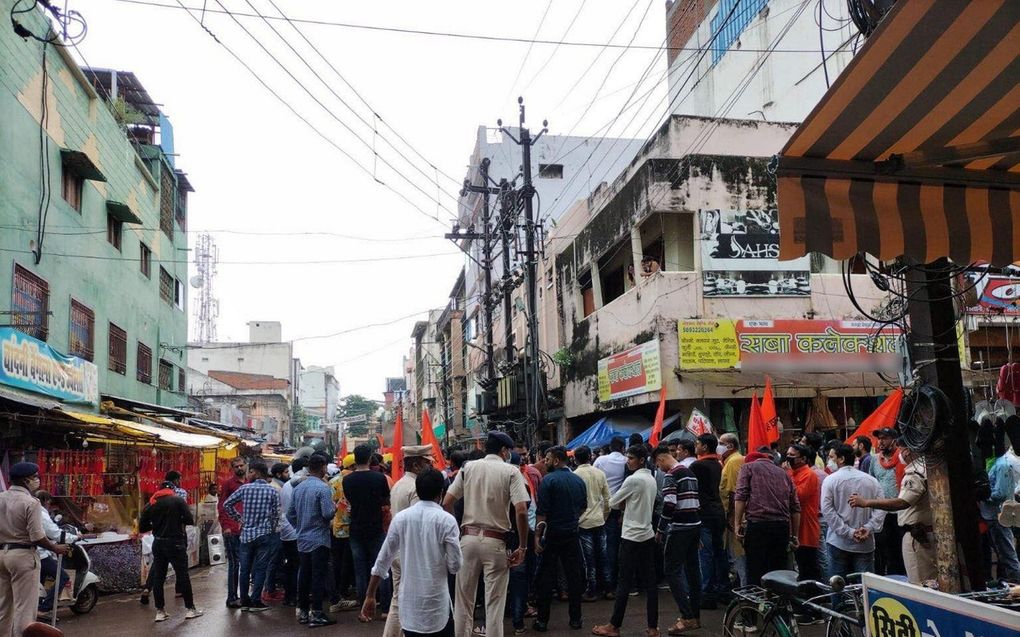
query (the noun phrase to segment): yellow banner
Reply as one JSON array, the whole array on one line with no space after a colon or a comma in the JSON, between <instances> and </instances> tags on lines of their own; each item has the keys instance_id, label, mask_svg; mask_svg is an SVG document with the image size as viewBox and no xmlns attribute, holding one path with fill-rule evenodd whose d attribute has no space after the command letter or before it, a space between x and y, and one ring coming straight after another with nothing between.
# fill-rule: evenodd
<instances>
[{"instance_id":1,"label":"yellow banner","mask_svg":"<svg viewBox=\"0 0 1020 637\"><path fill-rule=\"evenodd\" d=\"M710 320L678 320L680 369L729 369L737 367L740 359L736 334L736 324L734 320L720 319Z\"/></svg>"}]
</instances>

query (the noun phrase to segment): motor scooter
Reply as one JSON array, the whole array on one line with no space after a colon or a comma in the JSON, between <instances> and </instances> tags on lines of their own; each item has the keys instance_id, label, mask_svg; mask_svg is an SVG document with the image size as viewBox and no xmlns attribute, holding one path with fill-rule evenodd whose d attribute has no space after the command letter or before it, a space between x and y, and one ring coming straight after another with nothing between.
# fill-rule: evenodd
<instances>
[{"instance_id":1,"label":"motor scooter","mask_svg":"<svg viewBox=\"0 0 1020 637\"><path fill-rule=\"evenodd\" d=\"M90 570L91 562L87 552L80 542L70 543L70 551L66 557L58 556L57 578L54 586L59 585L60 579L59 575L61 568L68 574L68 580L59 593L56 603L53 608L53 617L55 621L56 611L60 608L69 608L74 613L79 615L89 613L96 605L99 593L97 585L101 578ZM40 584L40 602L48 594L53 594ZM68 533L75 533L74 528L68 527L64 531Z\"/></svg>"}]
</instances>

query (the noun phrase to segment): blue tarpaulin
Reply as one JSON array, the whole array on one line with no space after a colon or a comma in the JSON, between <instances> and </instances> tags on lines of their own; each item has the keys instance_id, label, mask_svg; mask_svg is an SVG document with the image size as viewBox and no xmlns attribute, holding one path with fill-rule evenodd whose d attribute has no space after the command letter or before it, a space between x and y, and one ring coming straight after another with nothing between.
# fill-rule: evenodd
<instances>
[{"instance_id":1,"label":"blue tarpaulin","mask_svg":"<svg viewBox=\"0 0 1020 637\"><path fill-rule=\"evenodd\" d=\"M651 425L643 429L635 429L632 422L615 422L613 417L606 416L600 419L588 429L570 441L565 445L568 450L573 450L581 446L588 446L594 449L608 444L615 437L620 437L626 440L633 432L639 432L644 440L648 442L652 429ZM681 414L677 413L665 419L663 426L664 431L668 431L669 427L680 419ZM666 438L675 438L681 432L677 432Z\"/></svg>"}]
</instances>

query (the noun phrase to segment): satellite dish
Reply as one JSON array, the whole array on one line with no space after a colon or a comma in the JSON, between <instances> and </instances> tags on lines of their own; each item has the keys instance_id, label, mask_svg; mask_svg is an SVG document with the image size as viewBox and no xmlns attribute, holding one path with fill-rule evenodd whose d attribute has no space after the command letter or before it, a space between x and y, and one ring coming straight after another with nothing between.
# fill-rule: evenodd
<instances>
[{"instance_id":1,"label":"satellite dish","mask_svg":"<svg viewBox=\"0 0 1020 637\"><path fill-rule=\"evenodd\" d=\"M196 275L191 277L189 281L190 285L194 288L201 288L203 280L201 275Z\"/></svg>"}]
</instances>

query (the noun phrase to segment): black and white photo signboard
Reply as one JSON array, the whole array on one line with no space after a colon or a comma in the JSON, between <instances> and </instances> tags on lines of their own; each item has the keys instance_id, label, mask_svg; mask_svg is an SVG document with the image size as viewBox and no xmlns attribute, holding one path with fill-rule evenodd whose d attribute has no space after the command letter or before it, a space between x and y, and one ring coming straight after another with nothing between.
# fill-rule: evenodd
<instances>
[{"instance_id":1,"label":"black and white photo signboard","mask_svg":"<svg viewBox=\"0 0 1020 637\"><path fill-rule=\"evenodd\" d=\"M703 280L703 296L708 297L749 296L810 296L810 257L803 257L788 261L779 261L779 223L777 209L757 209L741 211L712 209L702 209L700 213L700 234Z\"/></svg>"}]
</instances>

